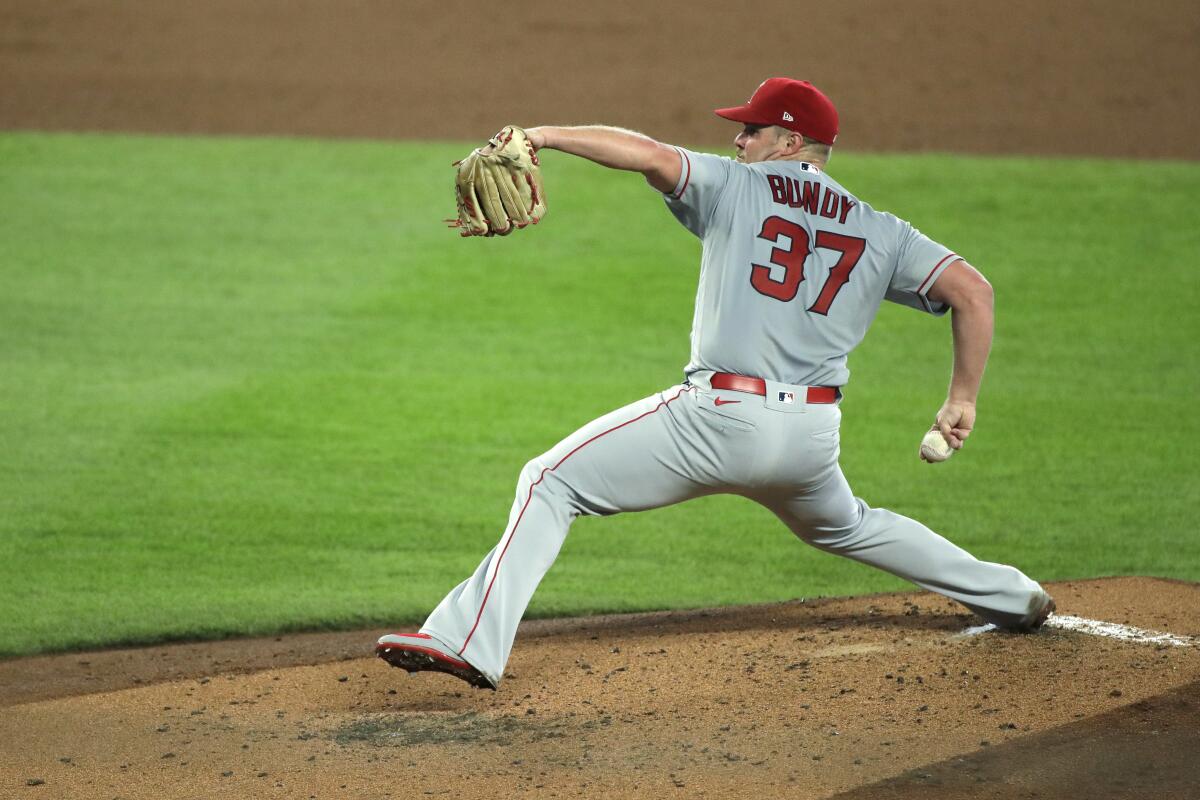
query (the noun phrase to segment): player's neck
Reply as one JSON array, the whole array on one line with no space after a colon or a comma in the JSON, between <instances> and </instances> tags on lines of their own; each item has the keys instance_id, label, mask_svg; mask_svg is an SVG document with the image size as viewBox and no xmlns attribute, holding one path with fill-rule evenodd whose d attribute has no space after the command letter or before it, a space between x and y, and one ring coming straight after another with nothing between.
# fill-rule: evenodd
<instances>
[{"instance_id":1,"label":"player's neck","mask_svg":"<svg viewBox=\"0 0 1200 800\"><path fill-rule=\"evenodd\" d=\"M824 172L827 160L818 154L806 149L802 149L796 153L789 155L779 155L768 160L799 162L808 163Z\"/></svg>"},{"instance_id":2,"label":"player's neck","mask_svg":"<svg viewBox=\"0 0 1200 800\"><path fill-rule=\"evenodd\" d=\"M803 150L796 155L796 160L806 162L822 170L826 170L827 158L813 152Z\"/></svg>"}]
</instances>

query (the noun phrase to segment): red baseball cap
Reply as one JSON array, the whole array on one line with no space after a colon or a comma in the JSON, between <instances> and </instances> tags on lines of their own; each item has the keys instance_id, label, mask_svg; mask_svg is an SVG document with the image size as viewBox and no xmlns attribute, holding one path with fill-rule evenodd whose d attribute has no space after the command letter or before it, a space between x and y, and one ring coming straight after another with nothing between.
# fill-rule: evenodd
<instances>
[{"instance_id":1,"label":"red baseball cap","mask_svg":"<svg viewBox=\"0 0 1200 800\"><path fill-rule=\"evenodd\" d=\"M776 77L767 79L759 86L746 104L736 107L716 109L715 113L724 118L751 125L777 125L809 137L825 144L833 145L837 139L839 119L836 109L828 97L808 82Z\"/></svg>"}]
</instances>

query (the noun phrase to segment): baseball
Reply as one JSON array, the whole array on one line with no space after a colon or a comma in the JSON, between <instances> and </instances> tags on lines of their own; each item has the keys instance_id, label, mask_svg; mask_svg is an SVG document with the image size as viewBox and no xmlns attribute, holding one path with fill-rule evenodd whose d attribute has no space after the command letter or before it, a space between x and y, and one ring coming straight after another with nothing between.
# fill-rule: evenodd
<instances>
[{"instance_id":1,"label":"baseball","mask_svg":"<svg viewBox=\"0 0 1200 800\"><path fill-rule=\"evenodd\" d=\"M920 447L920 457L927 462L934 463L945 461L953 454L953 450L936 428L926 433L922 440Z\"/></svg>"}]
</instances>

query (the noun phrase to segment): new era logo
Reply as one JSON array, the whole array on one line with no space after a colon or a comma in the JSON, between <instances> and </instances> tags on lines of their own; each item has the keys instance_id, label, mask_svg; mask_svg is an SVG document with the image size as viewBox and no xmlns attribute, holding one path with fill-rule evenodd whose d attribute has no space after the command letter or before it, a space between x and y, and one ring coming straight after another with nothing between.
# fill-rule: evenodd
<instances>
[{"instance_id":1,"label":"new era logo","mask_svg":"<svg viewBox=\"0 0 1200 800\"><path fill-rule=\"evenodd\" d=\"M782 117L784 121L790 122L794 121L794 117L789 113L785 111Z\"/></svg>"}]
</instances>

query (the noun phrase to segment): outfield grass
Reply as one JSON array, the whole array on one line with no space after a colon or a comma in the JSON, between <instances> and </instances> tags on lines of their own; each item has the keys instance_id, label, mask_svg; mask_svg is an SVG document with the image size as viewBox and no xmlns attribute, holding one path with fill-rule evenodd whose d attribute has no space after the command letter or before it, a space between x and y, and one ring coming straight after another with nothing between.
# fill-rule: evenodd
<instances>
[{"instance_id":1,"label":"outfield grass","mask_svg":"<svg viewBox=\"0 0 1200 800\"><path fill-rule=\"evenodd\" d=\"M687 353L698 246L639 179L547 153L550 216L536 230L498 240L461 240L440 225L452 210L449 165L464 145L14 134L0 134L0 614L0 654L282 630L379 625L418 620L473 567L501 533L520 466L589 418L677 382ZM860 496L921 519L981 556L1016 564L1039 579L1137 573L1200 580L1196 399L1200 392L1196 270L1200 247L1192 200L1200 193L1200 164L836 155L831 173L869 202L908 218L982 268L998 290L998 337L970 449L949 464L931 468L915 460L916 443L942 398L949 365L949 325L906 309L887 307L851 363L854 374L844 405L843 465ZM898 589L902 582L797 543L767 512L734 498L712 498L656 512L579 522L530 610L535 615L709 605Z\"/></svg>"}]
</instances>

